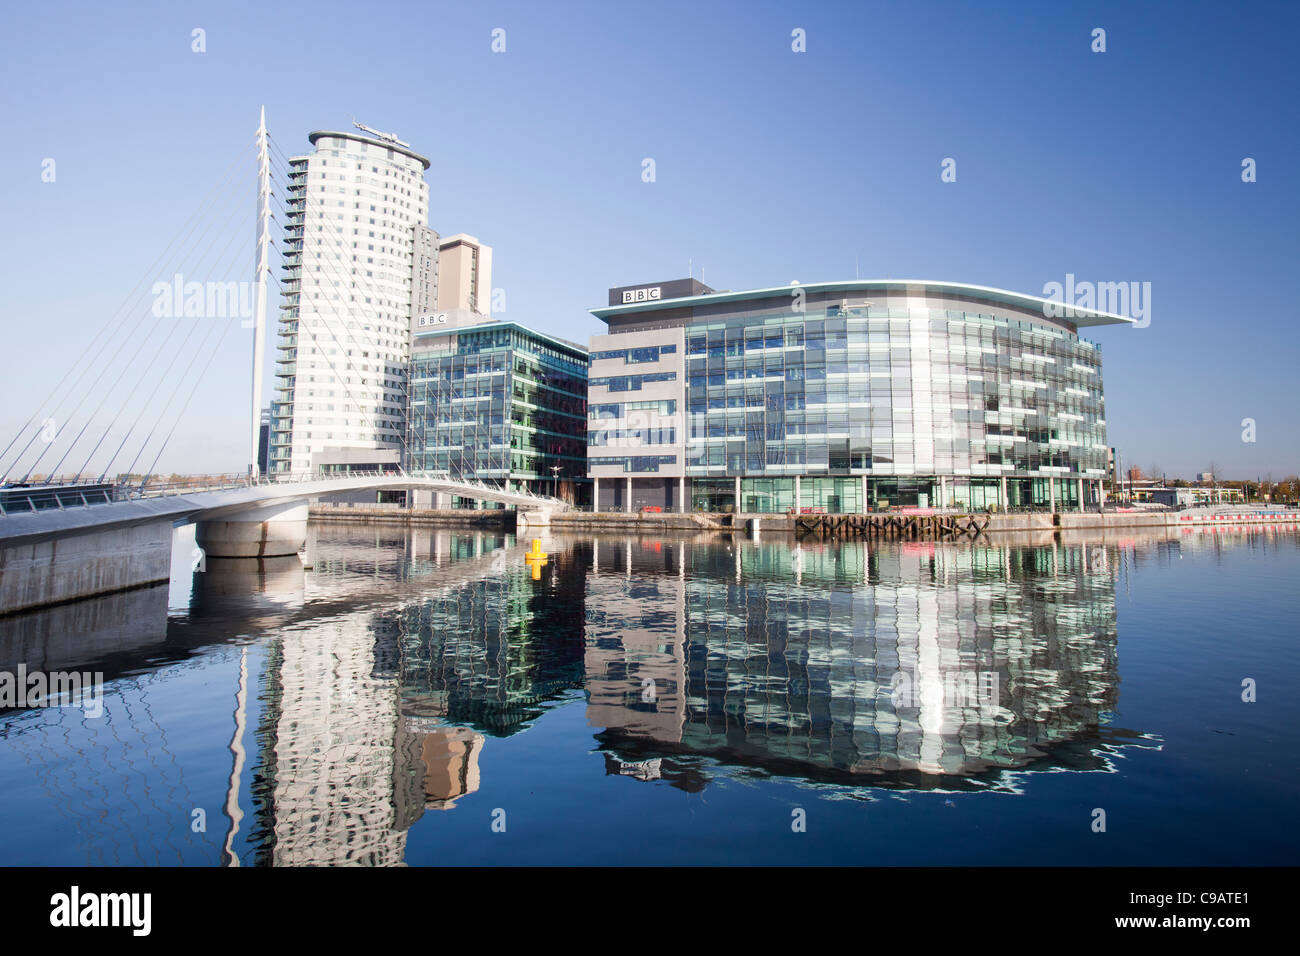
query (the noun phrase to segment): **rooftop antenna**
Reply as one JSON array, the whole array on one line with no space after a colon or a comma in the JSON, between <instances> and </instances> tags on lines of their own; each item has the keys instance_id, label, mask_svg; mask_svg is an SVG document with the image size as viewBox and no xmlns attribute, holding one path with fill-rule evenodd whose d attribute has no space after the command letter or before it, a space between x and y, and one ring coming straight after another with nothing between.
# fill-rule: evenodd
<instances>
[{"instance_id":1,"label":"rooftop antenna","mask_svg":"<svg viewBox=\"0 0 1300 956\"><path fill-rule=\"evenodd\" d=\"M353 117L353 123L354 127L361 131L369 134L380 140L409 148L410 144L399 139L395 134L384 132L374 129L356 121L355 117Z\"/></svg>"},{"instance_id":2,"label":"rooftop antenna","mask_svg":"<svg viewBox=\"0 0 1300 956\"><path fill-rule=\"evenodd\" d=\"M688 276L693 279L693 258L688 258Z\"/></svg>"}]
</instances>

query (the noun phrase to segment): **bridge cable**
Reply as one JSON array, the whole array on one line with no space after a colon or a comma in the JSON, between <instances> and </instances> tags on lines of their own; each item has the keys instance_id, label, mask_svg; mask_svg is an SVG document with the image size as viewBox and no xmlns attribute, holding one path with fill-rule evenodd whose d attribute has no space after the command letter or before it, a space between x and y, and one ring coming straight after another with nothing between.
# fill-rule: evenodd
<instances>
[{"instance_id":1,"label":"bridge cable","mask_svg":"<svg viewBox=\"0 0 1300 956\"><path fill-rule=\"evenodd\" d=\"M138 318L126 337L102 366L97 376L85 389L84 393L69 414L70 419L75 417L77 413L94 392L96 388L113 367L117 360L148 316L147 312ZM47 478L47 484L51 481L72 449L77 445L97 413L92 412L91 417L82 428L60 460ZM48 451L54 446L52 442L33 462L23 480L27 480ZM209 235L213 229L211 219L204 231L200 244L210 244ZM141 343L118 377L118 382L143 347ZM200 253L200 258L207 253Z\"/></svg>"},{"instance_id":2,"label":"bridge cable","mask_svg":"<svg viewBox=\"0 0 1300 956\"><path fill-rule=\"evenodd\" d=\"M171 437L193 398L199 385L219 350L220 345L234 323L227 323L220 336L208 356L208 360L197 377L171 428L151 463L150 468L140 485L140 491L144 489Z\"/></svg>"},{"instance_id":3,"label":"bridge cable","mask_svg":"<svg viewBox=\"0 0 1300 956\"><path fill-rule=\"evenodd\" d=\"M199 328L199 322L194 322L190 327L165 372L156 376L154 386L144 401L135 419L127 430L117 448L104 467L98 481L102 483L118 456L145 415L167 376L175 368L194 333ZM217 274L227 274L240 256L236 255L228 261L226 269L219 270ZM232 235L232 240L223 254L229 252L234 239L241 233L237 232ZM162 349L161 345L159 351L150 361L150 366L155 362ZM227 321L236 317L226 316ZM90 464L88 456L86 464Z\"/></svg>"},{"instance_id":4,"label":"bridge cable","mask_svg":"<svg viewBox=\"0 0 1300 956\"><path fill-rule=\"evenodd\" d=\"M49 403L78 368L82 361L96 352L96 343L102 335L111 331L115 324L124 324L128 306L139 296L144 282L152 275L156 275L158 269L182 235L193 231L193 226L199 219L205 206L223 192L235 169L244 160L237 158L226 171L224 180L206 197L198 205L191 214L189 220L180 227L154 263L123 301L109 321L99 328L80 354L43 400L37 405L35 413L18 431L14 437L0 454L0 460L12 449L27 428L41 416L41 412ZM9 473L26 453L39 433L38 430L0 476L0 483L7 479ZM54 412L63 404L61 400Z\"/></svg>"},{"instance_id":5,"label":"bridge cable","mask_svg":"<svg viewBox=\"0 0 1300 956\"><path fill-rule=\"evenodd\" d=\"M112 395L144 350L148 342L154 337L164 321L170 318L174 320L175 316L158 315L147 336L142 338L109 387L107 395ZM78 480L118 419L119 419L142 382L141 377L128 393L107 427L91 451L90 455L74 480ZM50 484L58 470L79 442L82 436L98 416L98 411L94 411L62 457L46 479L45 484ZM222 229L213 233L214 240L219 238L240 215L239 206L234 206ZM171 330L163 338L155 357L160 354L181 326L181 323L174 323ZM199 261L200 268L210 250L205 250ZM222 254L229 250L231 244L229 240ZM111 361L104 371L112 365ZM238 233L231 233L232 238ZM147 365L145 371L150 371Z\"/></svg>"},{"instance_id":6,"label":"bridge cable","mask_svg":"<svg viewBox=\"0 0 1300 956\"><path fill-rule=\"evenodd\" d=\"M180 376L173 385L172 390L159 412L157 417L125 473L129 481L135 473L134 469L140 458L144 453L157 429L167 415L167 411L171 407L179 390L187 380L188 375L198 357L203 354L205 346L212 333L218 326L210 325L194 354ZM141 485L141 491L150 476L146 475L145 480Z\"/></svg>"}]
</instances>

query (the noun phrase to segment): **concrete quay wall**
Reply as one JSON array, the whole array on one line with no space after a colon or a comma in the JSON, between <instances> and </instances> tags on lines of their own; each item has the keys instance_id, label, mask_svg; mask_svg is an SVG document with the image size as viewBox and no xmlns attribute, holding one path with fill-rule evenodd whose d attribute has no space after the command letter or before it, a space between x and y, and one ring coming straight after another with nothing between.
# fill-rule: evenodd
<instances>
[{"instance_id":1,"label":"concrete quay wall","mask_svg":"<svg viewBox=\"0 0 1300 956\"><path fill-rule=\"evenodd\" d=\"M991 514L985 534L1038 534L1121 531L1131 529L1173 530L1220 525L1300 525L1300 512L1236 513L1198 514L1186 512L1134 512L1119 513L1037 512ZM646 535L666 533L748 533L756 528L760 534L795 534L795 518L785 513L700 514L556 511L537 515L555 533L607 533ZM398 506L360 505L349 507L312 506L312 520L376 521L431 526L515 528L514 510L475 511L466 509L414 510Z\"/></svg>"},{"instance_id":2,"label":"concrete quay wall","mask_svg":"<svg viewBox=\"0 0 1300 956\"><path fill-rule=\"evenodd\" d=\"M170 578L173 526L169 519L32 542L21 542L0 546L0 615L166 581Z\"/></svg>"}]
</instances>

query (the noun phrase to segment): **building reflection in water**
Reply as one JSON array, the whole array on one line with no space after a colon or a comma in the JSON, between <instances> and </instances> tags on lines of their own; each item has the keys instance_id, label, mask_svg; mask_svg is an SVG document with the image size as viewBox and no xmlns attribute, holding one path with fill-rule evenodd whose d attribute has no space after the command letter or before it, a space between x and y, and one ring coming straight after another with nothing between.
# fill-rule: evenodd
<instances>
[{"instance_id":1,"label":"building reflection in water","mask_svg":"<svg viewBox=\"0 0 1300 956\"><path fill-rule=\"evenodd\" d=\"M608 772L700 790L719 774L763 772L840 784L906 788L1004 786L1003 771L1049 767L1104 770L1108 743L1124 742L1124 733L1104 726L1117 701L1115 586L1111 551L1104 547L903 544L876 549L852 542L793 547L784 542L560 540L545 543L552 557L535 583L522 563L523 546L510 540L438 533L423 542L379 549L402 567L374 566L375 576L403 579L400 600L310 619L280 632L267 665L257 806L264 862L280 865L401 863L408 829L429 810L452 810L480 789L479 759L489 737L513 736L580 687ZM355 572L374 556L321 542L316 574Z\"/></svg>"},{"instance_id":2,"label":"building reflection in water","mask_svg":"<svg viewBox=\"0 0 1300 956\"><path fill-rule=\"evenodd\" d=\"M402 713L410 716L443 718L495 736L508 736L527 726L563 692L582 686L584 677L583 592L590 545L580 543L550 556L540 582L534 582L524 564L520 547L504 561L492 561L488 573L452 588L444 588L385 617L381 653L400 677Z\"/></svg>"},{"instance_id":3,"label":"building reflection in water","mask_svg":"<svg viewBox=\"0 0 1300 956\"><path fill-rule=\"evenodd\" d=\"M522 559L529 543L490 533L320 526L314 568L223 569L194 583L186 616L167 618L167 587L148 589L5 619L0 630L0 658L11 666L103 670L107 719L83 722L73 709L1 713L9 753L84 839L88 863L199 862L225 842L189 832L189 810L215 803L191 781L213 776L204 756L189 775L168 739L202 733L249 754L246 764L226 763L243 821L234 848L241 861L269 864L396 864L404 861L408 829L430 810L463 810L493 784L478 769L489 738L513 735L580 693L607 772L697 791L721 775L776 774L852 788L1016 787L1018 772L1049 768L1106 769L1114 747L1150 741L1108 723L1117 706L1116 582L1141 563L1174 561L1188 549L1269 545L1271 537L1126 537L1113 542L909 544L820 543L558 539L542 542L551 559L534 582ZM232 641L258 648L244 708L233 683L216 719L186 712L169 721L152 707L167 681L242 660ZM129 846L101 820L139 820ZM246 712L249 731L240 740L238 716Z\"/></svg>"},{"instance_id":4,"label":"building reflection in water","mask_svg":"<svg viewBox=\"0 0 1300 956\"><path fill-rule=\"evenodd\" d=\"M916 543L869 548L863 543L684 545L601 542L587 589L587 655L588 723L597 728L609 771L646 779L664 777L691 791L703 786L708 773L699 760L836 782L898 787L987 786L1003 770L1067 765L1082 769L1106 766L1096 744L1125 732L1102 729L1117 700L1116 610L1110 551L1104 548Z\"/></svg>"},{"instance_id":5,"label":"building reflection in water","mask_svg":"<svg viewBox=\"0 0 1300 956\"><path fill-rule=\"evenodd\" d=\"M313 580L318 602L311 617L282 628L271 646L263 691L263 717L258 731L261 760L254 783L257 862L274 865L395 865L404 861L407 828L428 808L451 809L457 799L478 789L478 757L484 738L480 733L438 720L445 708L432 695L401 693L402 659L407 624L420 622L429 606L457 605L468 593L485 593L501 576L506 540L499 536L381 529L363 544L351 530L324 528L316 533ZM368 602L356 602L357 582L371 578L376 584ZM392 602L399 610L375 609L394 582L401 582ZM422 584L432 590L429 598L402 606ZM482 644L483 630L466 632L465 640Z\"/></svg>"}]
</instances>

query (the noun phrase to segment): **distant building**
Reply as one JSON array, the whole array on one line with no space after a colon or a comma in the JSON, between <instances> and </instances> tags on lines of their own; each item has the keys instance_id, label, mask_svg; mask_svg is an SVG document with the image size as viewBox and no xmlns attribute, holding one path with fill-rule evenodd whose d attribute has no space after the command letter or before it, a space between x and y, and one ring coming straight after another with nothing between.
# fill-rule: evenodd
<instances>
[{"instance_id":1,"label":"distant building","mask_svg":"<svg viewBox=\"0 0 1300 956\"><path fill-rule=\"evenodd\" d=\"M411 375L411 469L445 472L452 478L485 481L507 490L522 489L584 504L589 498L586 470L587 378L588 354L583 347L512 322L495 321L465 309L418 317L413 332Z\"/></svg>"},{"instance_id":2,"label":"distant building","mask_svg":"<svg viewBox=\"0 0 1300 956\"><path fill-rule=\"evenodd\" d=\"M1188 487L1156 487L1148 490L1145 494L1144 499L1158 504L1162 504L1172 507L1181 506L1185 507L1192 505L1195 501L1195 489Z\"/></svg>"},{"instance_id":3,"label":"distant building","mask_svg":"<svg viewBox=\"0 0 1300 956\"><path fill-rule=\"evenodd\" d=\"M1202 483L1212 483L1214 480L1214 476L1212 472L1202 472L1196 474L1196 481Z\"/></svg>"},{"instance_id":4,"label":"distant building","mask_svg":"<svg viewBox=\"0 0 1300 956\"><path fill-rule=\"evenodd\" d=\"M1227 503L1240 503L1244 501L1244 496L1240 488L1185 486L1181 487L1169 486L1162 481L1153 479L1135 479L1124 483L1122 490L1131 501L1164 504L1172 507Z\"/></svg>"},{"instance_id":5,"label":"distant building","mask_svg":"<svg viewBox=\"0 0 1300 956\"><path fill-rule=\"evenodd\" d=\"M490 315L491 297L492 248L481 243L474 237L458 233L439 242L438 266L437 311L464 310L486 316Z\"/></svg>"}]
</instances>

